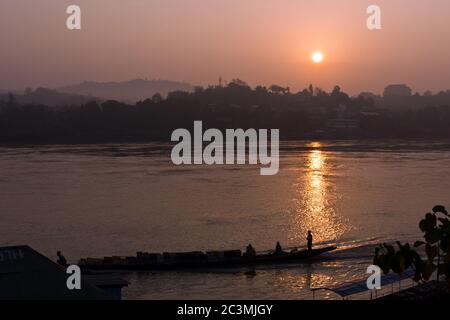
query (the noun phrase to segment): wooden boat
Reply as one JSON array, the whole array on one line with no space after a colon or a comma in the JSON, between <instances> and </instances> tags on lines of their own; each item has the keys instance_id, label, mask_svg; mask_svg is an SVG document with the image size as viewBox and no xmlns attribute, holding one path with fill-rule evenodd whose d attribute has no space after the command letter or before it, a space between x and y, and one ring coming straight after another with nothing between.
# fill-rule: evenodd
<instances>
[{"instance_id":1,"label":"wooden boat","mask_svg":"<svg viewBox=\"0 0 450 320\"><path fill-rule=\"evenodd\" d=\"M274 264L284 264L311 259L327 252L335 250L336 246L330 246L309 250L305 250L286 252L278 255L273 253L259 254L255 256L250 256L242 255L240 250L200 252L169 253L157 254L138 252L136 256L132 257L107 257L100 259L89 258L80 260L78 265L84 270L164 270L197 269L224 268L245 267L250 266Z\"/></svg>"}]
</instances>

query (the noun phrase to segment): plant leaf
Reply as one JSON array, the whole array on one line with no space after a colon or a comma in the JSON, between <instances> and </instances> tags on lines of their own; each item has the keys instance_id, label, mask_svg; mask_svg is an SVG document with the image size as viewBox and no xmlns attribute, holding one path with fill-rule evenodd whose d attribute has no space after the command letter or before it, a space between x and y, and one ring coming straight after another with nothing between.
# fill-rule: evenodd
<instances>
[{"instance_id":1,"label":"plant leaf","mask_svg":"<svg viewBox=\"0 0 450 320\"><path fill-rule=\"evenodd\" d=\"M417 241L414 243L414 247L416 247L416 248L421 246L425 244L425 242L421 241Z\"/></svg>"},{"instance_id":2,"label":"plant leaf","mask_svg":"<svg viewBox=\"0 0 450 320\"><path fill-rule=\"evenodd\" d=\"M448 215L448 213L445 207L441 205L437 205L431 210L435 213L436 213L440 212L446 214L444 215Z\"/></svg>"}]
</instances>

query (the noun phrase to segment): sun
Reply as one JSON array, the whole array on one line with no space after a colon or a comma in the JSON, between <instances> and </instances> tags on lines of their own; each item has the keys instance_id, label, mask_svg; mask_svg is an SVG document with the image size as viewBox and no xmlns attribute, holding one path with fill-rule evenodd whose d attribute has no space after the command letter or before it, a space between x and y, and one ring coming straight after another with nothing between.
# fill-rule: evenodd
<instances>
[{"instance_id":1,"label":"sun","mask_svg":"<svg viewBox=\"0 0 450 320\"><path fill-rule=\"evenodd\" d=\"M320 51L315 51L314 53L313 51L311 58L314 63L318 64L322 62L323 62L324 56L322 52Z\"/></svg>"}]
</instances>

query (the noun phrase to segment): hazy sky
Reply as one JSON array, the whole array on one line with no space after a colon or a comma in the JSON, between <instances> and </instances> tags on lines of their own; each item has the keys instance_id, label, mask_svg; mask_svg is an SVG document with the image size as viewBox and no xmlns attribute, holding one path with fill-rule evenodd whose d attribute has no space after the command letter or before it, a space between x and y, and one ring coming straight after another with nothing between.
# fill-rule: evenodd
<instances>
[{"instance_id":1,"label":"hazy sky","mask_svg":"<svg viewBox=\"0 0 450 320\"><path fill-rule=\"evenodd\" d=\"M337 83L347 92L371 91L380 92L385 85L391 83L406 83L419 92L428 89L435 91L450 88L450 0L442 0L201 0L0 0L0 89L22 89L26 87L47 86L54 87L88 80L103 81L117 81L138 78L159 78L184 81L203 85L217 83L220 75L224 80L240 78L253 85L269 85L275 83L297 90L305 87L310 83L327 90ZM66 7L71 4L80 5L82 10L82 31L68 31L66 27ZM371 4L379 4L382 10L382 31L369 31L366 27L366 8ZM326 60L320 65L311 64L310 55L315 50L322 50Z\"/></svg>"}]
</instances>

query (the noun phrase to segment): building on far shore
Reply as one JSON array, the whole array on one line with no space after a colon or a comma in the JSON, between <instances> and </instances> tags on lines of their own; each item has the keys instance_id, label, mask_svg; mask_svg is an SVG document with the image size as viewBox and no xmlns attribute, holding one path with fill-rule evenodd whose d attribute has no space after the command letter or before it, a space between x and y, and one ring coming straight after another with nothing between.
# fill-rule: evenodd
<instances>
[{"instance_id":1,"label":"building on far shore","mask_svg":"<svg viewBox=\"0 0 450 320\"><path fill-rule=\"evenodd\" d=\"M406 85L404 84L391 84L393 85L388 85L384 90L383 96L386 98L392 97L393 98L404 97L408 97L412 96L412 89Z\"/></svg>"},{"instance_id":2,"label":"building on far shore","mask_svg":"<svg viewBox=\"0 0 450 320\"><path fill-rule=\"evenodd\" d=\"M356 119L351 119L339 118L337 119L330 119L328 124L328 128L336 130L340 130L344 129L345 130L358 129L359 127L359 121Z\"/></svg>"}]
</instances>

